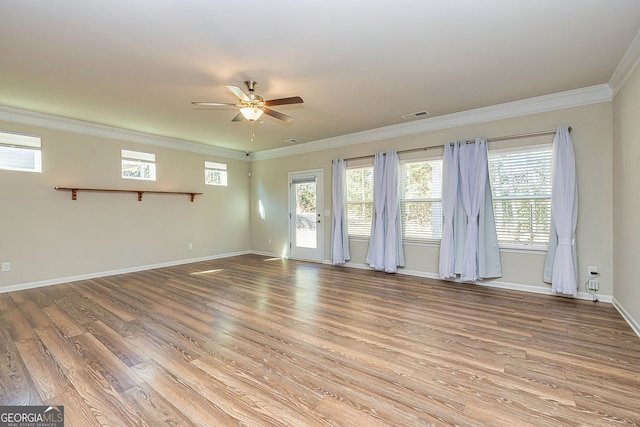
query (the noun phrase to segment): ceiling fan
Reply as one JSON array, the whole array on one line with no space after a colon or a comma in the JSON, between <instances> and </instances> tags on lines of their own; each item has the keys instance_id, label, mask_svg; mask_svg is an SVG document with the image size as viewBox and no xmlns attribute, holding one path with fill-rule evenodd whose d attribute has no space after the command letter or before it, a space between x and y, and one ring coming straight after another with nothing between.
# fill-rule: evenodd
<instances>
[{"instance_id":1,"label":"ceiling fan","mask_svg":"<svg viewBox=\"0 0 640 427\"><path fill-rule=\"evenodd\" d=\"M254 93L255 89L259 84L251 79L245 82L249 92L247 96L239 87L232 85L226 85L227 89L233 93L238 99L238 103L202 102L192 102L192 105L209 107L228 106L232 106L239 107L239 113L230 121L235 122L242 121L243 118L247 119L251 125L252 131L251 142L254 138L253 126L255 121L265 114L287 123L293 121L293 117L268 108L272 106L294 104L299 104L303 103L302 98L298 96L268 100L265 100L260 96Z\"/></svg>"}]
</instances>

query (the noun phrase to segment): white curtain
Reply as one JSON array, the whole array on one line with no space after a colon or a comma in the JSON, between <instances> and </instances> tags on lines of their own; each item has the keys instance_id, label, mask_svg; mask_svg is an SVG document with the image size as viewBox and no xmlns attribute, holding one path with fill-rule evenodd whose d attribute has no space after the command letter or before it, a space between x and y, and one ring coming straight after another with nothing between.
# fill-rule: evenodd
<instances>
[{"instance_id":1,"label":"white curtain","mask_svg":"<svg viewBox=\"0 0 640 427\"><path fill-rule=\"evenodd\" d=\"M577 296L578 278L575 238L578 210L578 193L576 175L575 155L568 127L560 125L557 129L552 148L552 186L551 209L551 229L543 279L552 284L552 291L558 293Z\"/></svg>"},{"instance_id":2,"label":"white curtain","mask_svg":"<svg viewBox=\"0 0 640 427\"><path fill-rule=\"evenodd\" d=\"M377 270L384 270L385 254L385 237L386 229L385 225L386 187L384 178L385 174L385 157L384 153L376 153L374 161L374 186L373 213L371 234L366 262L373 268Z\"/></svg>"},{"instance_id":3,"label":"white curtain","mask_svg":"<svg viewBox=\"0 0 640 427\"><path fill-rule=\"evenodd\" d=\"M487 167L487 174L484 197L482 201L479 216L479 242L478 265L479 278L493 278L502 276L499 246L498 241L495 223L491 188L488 169Z\"/></svg>"},{"instance_id":4,"label":"white curtain","mask_svg":"<svg viewBox=\"0 0 640 427\"><path fill-rule=\"evenodd\" d=\"M340 158L333 161L332 201L333 205L332 236L332 260L333 264L343 264L350 259L349 243L346 216L346 161Z\"/></svg>"},{"instance_id":5,"label":"white curtain","mask_svg":"<svg viewBox=\"0 0 640 427\"><path fill-rule=\"evenodd\" d=\"M453 209L453 243L445 242L444 253L441 241L441 264L440 277L451 278L460 275L460 280L469 281L502 276L500 257L493 208L488 169L488 151L486 139L476 139L475 143L457 142L445 147L445 154L449 160L444 166L444 178L450 181L443 185L443 212L446 204L448 210ZM457 145L457 187L451 176L456 165L453 159L456 151L451 145ZM452 262L454 266L453 274L449 268Z\"/></svg>"},{"instance_id":6,"label":"white curtain","mask_svg":"<svg viewBox=\"0 0 640 427\"><path fill-rule=\"evenodd\" d=\"M457 201L459 171L458 170L458 157L459 143L452 142L445 145L443 155L443 181L442 196L443 218L443 228L440 249L439 271L440 279L455 278L455 257L456 249L454 235L454 218Z\"/></svg>"},{"instance_id":7,"label":"white curtain","mask_svg":"<svg viewBox=\"0 0 640 427\"><path fill-rule=\"evenodd\" d=\"M482 198L484 198L488 167L487 149L486 140L478 140L473 144L462 144L459 153L459 164L460 174L459 179L460 197L467 220L461 271L461 280L468 281L476 281L479 277L478 251L479 247L479 215Z\"/></svg>"},{"instance_id":8,"label":"white curtain","mask_svg":"<svg viewBox=\"0 0 640 427\"><path fill-rule=\"evenodd\" d=\"M396 273L398 266L404 266L404 254L402 240L402 235L400 209L400 185L399 176L400 170L399 159L396 151L388 151L386 155L385 173L384 178L386 189L386 236L384 258L384 268L387 273Z\"/></svg>"}]
</instances>

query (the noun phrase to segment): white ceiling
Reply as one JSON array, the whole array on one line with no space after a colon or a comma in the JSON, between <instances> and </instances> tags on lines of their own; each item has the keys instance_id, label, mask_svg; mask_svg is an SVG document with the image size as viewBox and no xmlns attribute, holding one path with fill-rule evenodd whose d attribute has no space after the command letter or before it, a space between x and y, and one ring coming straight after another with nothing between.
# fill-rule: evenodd
<instances>
[{"instance_id":1,"label":"white ceiling","mask_svg":"<svg viewBox=\"0 0 640 427\"><path fill-rule=\"evenodd\" d=\"M368 0L283 0L234 2L205 0L115 0L103 1L67 0L45 1L1 0L0 5L0 105L118 127L227 149L254 152L291 145L283 141L297 138L299 144L405 122L400 115L425 110L432 117L579 88L608 83L640 28L640 1L636 0ZM234 109L194 109L190 101L234 102L224 84L240 86L249 78L259 82L256 92L267 99L301 95L304 105L273 107L295 119L288 125L266 116L256 128L256 140L250 143L249 122L233 123Z\"/></svg>"}]
</instances>

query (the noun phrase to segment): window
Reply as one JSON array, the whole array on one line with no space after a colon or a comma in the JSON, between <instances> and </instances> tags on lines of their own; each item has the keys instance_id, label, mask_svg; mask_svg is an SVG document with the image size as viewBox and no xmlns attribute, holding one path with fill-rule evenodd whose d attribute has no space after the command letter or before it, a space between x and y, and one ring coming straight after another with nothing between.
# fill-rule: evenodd
<instances>
[{"instance_id":1,"label":"window","mask_svg":"<svg viewBox=\"0 0 640 427\"><path fill-rule=\"evenodd\" d=\"M442 218L442 202L441 198L442 178L442 159L435 160L406 162L401 165L400 212L402 220L403 236L404 240L437 240L441 238ZM347 219L349 236L358 237L370 237L373 207L373 181L374 177L373 166L347 169Z\"/></svg>"},{"instance_id":2,"label":"window","mask_svg":"<svg viewBox=\"0 0 640 427\"><path fill-rule=\"evenodd\" d=\"M6 132L0 132L0 169L19 171L42 172L41 151L41 141L40 137L22 134Z\"/></svg>"},{"instance_id":3,"label":"window","mask_svg":"<svg viewBox=\"0 0 640 427\"><path fill-rule=\"evenodd\" d=\"M214 163L216 162L205 161L205 184L212 185L227 186L227 165L223 163Z\"/></svg>"},{"instance_id":4,"label":"window","mask_svg":"<svg viewBox=\"0 0 640 427\"><path fill-rule=\"evenodd\" d=\"M547 247L550 228L551 194L551 163L552 149L551 144L540 145L489 151L489 173L493 196L493 204L498 241L501 247L526 247L534 249ZM442 182L443 162L441 158L402 162L400 169L400 210L404 241L439 241L442 235ZM373 166L347 169L347 217L349 237L370 237L373 207Z\"/></svg>"},{"instance_id":5,"label":"window","mask_svg":"<svg viewBox=\"0 0 640 427\"><path fill-rule=\"evenodd\" d=\"M347 219L349 236L360 237L369 237L371 230L373 203L373 166L354 168L347 169L346 174L347 210Z\"/></svg>"},{"instance_id":6,"label":"window","mask_svg":"<svg viewBox=\"0 0 640 427\"><path fill-rule=\"evenodd\" d=\"M434 160L405 162L400 165L400 211L402 223L403 239L420 241L441 239L442 229L442 159L434 159Z\"/></svg>"},{"instance_id":7,"label":"window","mask_svg":"<svg viewBox=\"0 0 640 427\"><path fill-rule=\"evenodd\" d=\"M122 157L122 178L127 179L149 180L156 181L156 171L155 154L149 153L126 150L123 149L121 153Z\"/></svg>"},{"instance_id":8,"label":"window","mask_svg":"<svg viewBox=\"0 0 640 427\"><path fill-rule=\"evenodd\" d=\"M493 203L498 240L501 245L523 245L543 247L547 245L550 228L551 194L551 165L552 149L550 144L531 146L517 149L493 150L489 151L489 168L493 199Z\"/></svg>"}]
</instances>

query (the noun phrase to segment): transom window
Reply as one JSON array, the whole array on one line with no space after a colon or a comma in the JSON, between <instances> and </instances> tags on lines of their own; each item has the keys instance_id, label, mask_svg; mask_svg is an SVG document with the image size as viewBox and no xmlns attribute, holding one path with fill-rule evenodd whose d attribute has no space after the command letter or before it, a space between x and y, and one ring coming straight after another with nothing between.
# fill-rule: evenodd
<instances>
[{"instance_id":1,"label":"transom window","mask_svg":"<svg viewBox=\"0 0 640 427\"><path fill-rule=\"evenodd\" d=\"M121 152L122 158L122 178L126 179L149 180L156 181L156 171L155 154L128 150L123 149Z\"/></svg>"},{"instance_id":2,"label":"transom window","mask_svg":"<svg viewBox=\"0 0 640 427\"><path fill-rule=\"evenodd\" d=\"M0 131L0 169L17 171L42 172L41 147L41 138L37 136Z\"/></svg>"},{"instance_id":3,"label":"transom window","mask_svg":"<svg viewBox=\"0 0 640 427\"><path fill-rule=\"evenodd\" d=\"M205 184L210 185L227 186L227 165L223 163L218 163L209 161L205 161Z\"/></svg>"}]
</instances>

